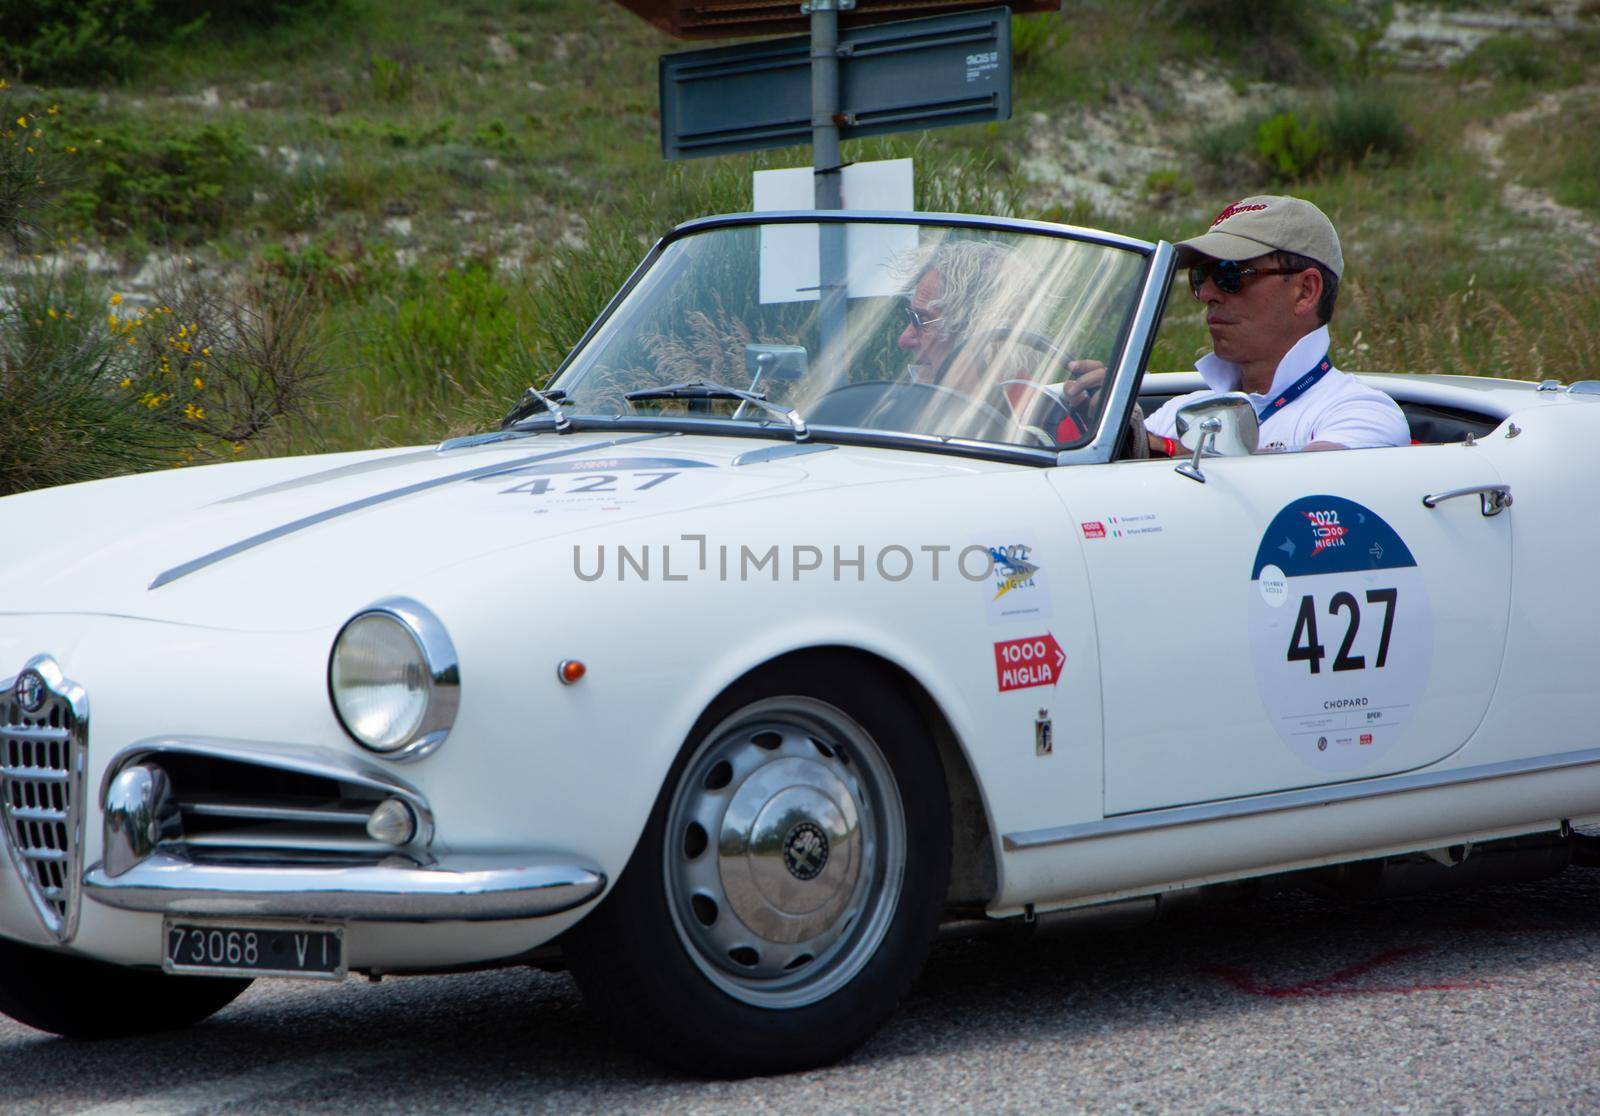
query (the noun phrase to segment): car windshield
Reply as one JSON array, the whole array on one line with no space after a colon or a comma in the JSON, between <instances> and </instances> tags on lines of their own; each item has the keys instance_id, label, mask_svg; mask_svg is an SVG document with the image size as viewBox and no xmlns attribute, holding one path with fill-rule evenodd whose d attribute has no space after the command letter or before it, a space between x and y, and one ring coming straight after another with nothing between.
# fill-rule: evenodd
<instances>
[{"instance_id":1,"label":"car windshield","mask_svg":"<svg viewBox=\"0 0 1600 1116\"><path fill-rule=\"evenodd\" d=\"M693 417L789 432L793 426L777 410L717 389L760 393L766 403L794 411L808 427L931 436L1032 447L1066 448L1092 437L1103 393L1063 392L1064 383L1101 365L1115 368L1138 300L1146 257L1135 249L1019 229L861 220L835 223L775 222L715 226L671 240L552 384L565 415Z\"/></svg>"}]
</instances>

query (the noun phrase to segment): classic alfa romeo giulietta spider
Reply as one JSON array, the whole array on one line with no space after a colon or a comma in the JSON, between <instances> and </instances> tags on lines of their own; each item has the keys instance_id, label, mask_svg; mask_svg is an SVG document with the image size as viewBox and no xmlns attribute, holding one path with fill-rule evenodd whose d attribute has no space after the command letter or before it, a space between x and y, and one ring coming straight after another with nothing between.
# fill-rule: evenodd
<instances>
[{"instance_id":1,"label":"classic alfa romeo giulietta spider","mask_svg":"<svg viewBox=\"0 0 1600 1116\"><path fill-rule=\"evenodd\" d=\"M1323 454L1255 453L1258 416L1237 396L1189 405L1180 461L1130 453L1130 417L1199 384L1145 368L1174 274L1173 246L1055 225L964 216L788 213L711 218L662 238L545 387L527 392L495 430L426 447L223 464L27 493L0 501L0 841L0 1010L41 1030L82 1038L190 1025L223 1008L256 977L323 979L525 965L571 968L586 998L658 1059L704 1074L775 1072L838 1058L880 1027L914 979L935 935L1107 915L1153 916L1175 901L1265 878L1354 895L1547 875L1588 854L1581 827L1600 813L1600 749L1592 707L1600 600L1553 571L1600 548L1592 385L1373 374L1409 417L1413 445ZM941 276L938 314L911 296L930 271ZM1072 376L1103 366L1094 391L1073 390Z\"/></svg>"}]
</instances>

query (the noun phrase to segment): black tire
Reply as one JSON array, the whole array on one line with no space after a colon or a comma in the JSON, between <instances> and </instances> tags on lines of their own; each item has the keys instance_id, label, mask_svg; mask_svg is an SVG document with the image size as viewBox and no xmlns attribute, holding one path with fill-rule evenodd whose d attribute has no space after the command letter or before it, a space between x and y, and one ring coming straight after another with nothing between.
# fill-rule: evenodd
<instances>
[{"instance_id":1,"label":"black tire","mask_svg":"<svg viewBox=\"0 0 1600 1116\"><path fill-rule=\"evenodd\" d=\"M865 1040L889 1017L920 971L937 924L949 877L951 837L948 798L941 762L925 728L887 674L834 660L810 660L804 670L758 676L736 686L702 717L670 772L634 855L603 904L575 928L568 957L587 1002L650 1056L682 1071L721 1078L788 1072L832 1062Z\"/></svg>"},{"instance_id":2,"label":"black tire","mask_svg":"<svg viewBox=\"0 0 1600 1116\"><path fill-rule=\"evenodd\" d=\"M237 998L252 982L248 979L177 976L108 964L0 939L0 1011L21 1023L60 1036L77 1039L114 1038L186 1028L214 1014Z\"/></svg>"}]
</instances>

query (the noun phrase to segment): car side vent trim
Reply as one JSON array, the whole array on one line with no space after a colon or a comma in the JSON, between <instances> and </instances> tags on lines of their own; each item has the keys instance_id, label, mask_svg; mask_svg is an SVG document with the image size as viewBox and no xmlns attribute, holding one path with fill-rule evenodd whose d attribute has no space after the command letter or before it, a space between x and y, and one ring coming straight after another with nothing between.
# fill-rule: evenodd
<instances>
[{"instance_id":1,"label":"car side vent trim","mask_svg":"<svg viewBox=\"0 0 1600 1116\"><path fill-rule=\"evenodd\" d=\"M175 853L192 862L274 865L374 864L399 854L426 863L434 833L434 819L427 801L412 787L361 759L322 748L302 748L245 741L163 738L140 742L119 753L106 773L101 799L105 814L104 869L114 878L159 852ZM409 815L411 826L391 841L378 839L370 827L379 807Z\"/></svg>"}]
</instances>

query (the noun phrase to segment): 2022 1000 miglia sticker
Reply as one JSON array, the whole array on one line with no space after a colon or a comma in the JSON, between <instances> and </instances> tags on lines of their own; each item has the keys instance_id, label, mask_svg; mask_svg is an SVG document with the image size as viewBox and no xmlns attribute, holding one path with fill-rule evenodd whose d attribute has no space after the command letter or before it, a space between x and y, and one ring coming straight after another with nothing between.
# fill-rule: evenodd
<instances>
[{"instance_id":1,"label":"2022 1000 miglia sticker","mask_svg":"<svg viewBox=\"0 0 1600 1116\"><path fill-rule=\"evenodd\" d=\"M1281 738L1311 767L1340 772L1369 766L1396 744L1419 704L1428 681L1433 643L1431 612L1421 569L1399 534L1375 512L1353 501L1333 496L1310 496L1289 504L1274 517L1260 542L1253 566L1249 608L1252 653L1261 699Z\"/></svg>"}]
</instances>

